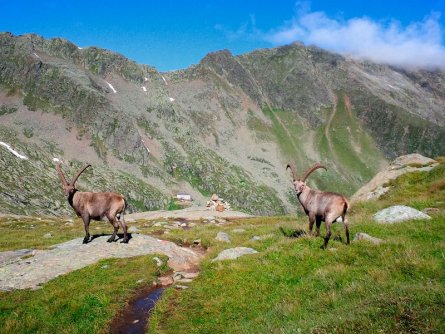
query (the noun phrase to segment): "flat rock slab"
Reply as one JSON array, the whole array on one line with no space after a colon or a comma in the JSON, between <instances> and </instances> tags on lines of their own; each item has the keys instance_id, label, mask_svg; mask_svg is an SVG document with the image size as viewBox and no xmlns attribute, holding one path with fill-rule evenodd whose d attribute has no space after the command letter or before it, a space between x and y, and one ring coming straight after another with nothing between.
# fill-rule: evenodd
<instances>
[{"instance_id":1,"label":"flat rock slab","mask_svg":"<svg viewBox=\"0 0 445 334\"><path fill-rule=\"evenodd\" d=\"M226 210L222 212L219 212L215 210L209 210L208 208L196 207L193 207L184 209L168 211L164 210L143 212L129 214L125 216L126 221L134 221L140 219L145 219L149 220L158 219L179 218L187 220L212 219L215 219L216 217L229 219L244 218L253 217L253 216L242 212L230 210Z\"/></svg>"},{"instance_id":2,"label":"flat rock slab","mask_svg":"<svg viewBox=\"0 0 445 334\"><path fill-rule=\"evenodd\" d=\"M28 288L35 289L40 285L56 277L95 263L102 259L111 258L123 258L157 253L169 256L168 265L176 271L183 271L193 269L199 264L201 256L187 248L183 248L171 242L140 234L133 234L128 244L123 244L119 242L107 243L108 236L102 236L95 238L88 244L82 244L83 238L79 238L53 246L50 250L34 250L34 256L22 259L17 259L18 253L15 255L16 261L7 261L0 265L0 290L24 289ZM0 259L4 253L11 253L3 251L0 255ZM24 252L24 256L30 253Z\"/></svg>"},{"instance_id":3,"label":"flat rock slab","mask_svg":"<svg viewBox=\"0 0 445 334\"><path fill-rule=\"evenodd\" d=\"M35 254L35 250L31 249L23 249L19 250L9 251L0 252L0 267L20 260L23 257L31 256Z\"/></svg>"},{"instance_id":4,"label":"flat rock slab","mask_svg":"<svg viewBox=\"0 0 445 334\"><path fill-rule=\"evenodd\" d=\"M373 215L374 220L381 224L390 224L404 221L413 220L432 219L429 215L410 207L401 205L395 205L382 210Z\"/></svg>"},{"instance_id":5,"label":"flat rock slab","mask_svg":"<svg viewBox=\"0 0 445 334\"><path fill-rule=\"evenodd\" d=\"M237 258L245 255L258 253L257 251L251 248L245 247L234 247L236 248L232 248L224 250L225 251L220 252L216 258L212 260L212 262L226 260L238 259Z\"/></svg>"}]
</instances>

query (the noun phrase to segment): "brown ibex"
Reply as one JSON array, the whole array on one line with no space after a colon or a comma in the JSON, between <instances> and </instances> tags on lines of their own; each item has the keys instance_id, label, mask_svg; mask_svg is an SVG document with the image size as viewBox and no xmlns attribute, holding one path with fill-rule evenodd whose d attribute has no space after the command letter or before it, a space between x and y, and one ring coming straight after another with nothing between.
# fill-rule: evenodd
<instances>
[{"instance_id":1,"label":"brown ibex","mask_svg":"<svg viewBox=\"0 0 445 334\"><path fill-rule=\"evenodd\" d=\"M326 234L322 248L326 249L328 243L331 236L331 225L340 217L342 217L348 245L350 243L348 221L346 217L345 218L349 205L348 200L341 194L333 192L323 192L318 190L312 189L306 184L306 180L310 174L319 168L323 168L327 170L323 165L317 163L307 170L301 178L298 177L295 165L291 164L287 165L286 169L290 168L292 173L294 187L299 201L309 218L309 234L311 237L314 221L316 224L316 236L320 236L320 226L322 221L325 221L326 227Z\"/></svg>"},{"instance_id":2,"label":"brown ibex","mask_svg":"<svg viewBox=\"0 0 445 334\"><path fill-rule=\"evenodd\" d=\"M82 168L73 178L71 182L67 182L64 174L61 169L60 164L56 164L56 169L59 175L63 187L64 193L69 203L76 213L76 214L82 218L86 234L83 243L88 243L90 238L89 229L90 220L101 220L106 217L113 226L114 227L114 231L112 235L107 241L112 243L115 239L119 228L119 224L121 225L124 233L124 237L122 243L128 243L127 229L124 218L124 212L126 205L125 198L120 194L113 192L83 192L75 188L75 184L80 175L90 166L89 164Z\"/></svg>"}]
</instances>

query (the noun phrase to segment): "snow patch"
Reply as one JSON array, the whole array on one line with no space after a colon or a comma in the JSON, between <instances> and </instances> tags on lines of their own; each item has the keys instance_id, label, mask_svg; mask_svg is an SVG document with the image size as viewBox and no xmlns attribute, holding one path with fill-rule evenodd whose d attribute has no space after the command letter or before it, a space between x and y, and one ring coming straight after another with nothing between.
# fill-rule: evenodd
<instances>
[{"instance_id":1,"label":"snow patch","mask_svg":"<svg viewBox=\"0 0 445 334\"><path fill-rule=\"evenodd\" d=\"M145 86L143 86L141 87L144 92L147 92L147 90Z\"/></svg>"},{"instance_id":2,"label":"snow patch","mask_svg":"<svg viewBox=\"0 0 445 334\"><path fill-rule=\"evenodd\" d=\"M169 99L171 102L175 101L175 99L171 97L169 97Z\"/></svg>"},{"instance_id":3,"label":"snow patch","mask_svg":"<svg viewBox=\"0 0 445 334\"><path fill-rule=\"evenodd\" d=\"M113 86L111 85L112 84L107 81L105 81L113 92L116 93L117 93L117 92Z\"/></svg>"},{"instance_id":4,"label":"snow patch","mask_svg":"<svg viewBox=\"0 0 445 334\"><path fill-rule=\"evenodd\" d=\"M33 55L38 58L40 59L40 56L34 52Z\"/></svg>"},{"instance_id":5,"label":"snow patch","mask_svg":"<svg viewBox=\"0 0 445 334\"><path fill-rule=\"evenodd\" d=\"M61 163L63 162L59 159L55 157L51 160L54 162Z\"/></svg>"},{"instance_id":6,"label":"snow patch","mask_svg":"<svg viewBox=\"0 0 445 334\"><path fill-rule=\"evenodd\" d=\"M27 157L23 155L22 155L13 149L12 149L10 145L1 141L0 140L0 145L4 146L6 148L13 154L17 157L21 159L26 160L29 158Z\"/></svg>"},{"instance_id":7,"label":"snow patch","mask_svg":"<svg viewBox=\"0 0 445 334\"><path fill-rule=\"evenodd\" d=\"M148 80L148 78L146 77L144 77L144 82L147 82Z\"/></svg>"},{"instance_id":8,"label":"snow patch","mask_svg":"<svg viewBox=\"0 0 445 334\"><path fill-rule=\"evenodd\" d=\"M142 142L148 153L149 155L151 152L147 146L146 145L143 139Z\"/></svg>"},{"instance_id":9,"label":"snow patch","mask_svg":"<svg viewBox=\"0 0 445 334\"><path fill-rule=\"evenodd\" d=\"M169 85L168 84L164 76L162 76L163 82L164 80L165 85Z\"/></svg>"}]
</instances>

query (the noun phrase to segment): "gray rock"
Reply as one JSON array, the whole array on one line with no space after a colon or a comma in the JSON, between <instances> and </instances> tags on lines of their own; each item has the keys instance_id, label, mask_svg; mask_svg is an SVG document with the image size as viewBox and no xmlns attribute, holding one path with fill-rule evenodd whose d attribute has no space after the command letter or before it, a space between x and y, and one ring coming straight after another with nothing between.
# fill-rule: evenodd
<instances>
[{"instance_id":1,"label":"gray rock","mask_svg":"<svg viewBox=\"0 0 445 334\"><path fill-rule=\"evenodd\" d=\"M158 257L154 257L153 260L156 261L156 265L159 267L163 265L163 261Z\"/></svg>"},{"instance_id":2,"label":"gray rock","mask_svg":"<svg viewBox=\"0 0 445 334\"><path fill-rule=\"evenodd\" d=\"M50 233L47 233L43 235L43 238L48 239L53 237L54 236Z\"/></svg>"},{"instance_id":3,"label":"gray rock","mask_svg":"<svg viewBox=\"0 0 445 334\"><path fill-rule=\"evenodd\" d=\"M0 290L36 288L53 278L90 265L102 259L111 258L121 258L152 254L163 254L169 258L168 264L174 271L188 271L198 266L201 256L188 248L183 248L171 242L140 234L134 234L127 245L119 242L113 243L107 243L108 236L97 237L87 244L82 243L83 237L74 239L54 246L46 250L36 250L31 263L25 259L17 259L21 254L0 253L0 258L13 258L14 262L8 261L0 267ZM21 253L27 255L28 250Z\"/></svg>"},{"instance_id":4,"label":"gray rock","mask_svg":"<svg viewBox=\"0 0 445 334\"><path fill-rule=\"evenodd\" d=\"M190 283L194 280L193 279L185 278L180 278L182 279L177 279L176 282L183 283Z\"/></svg>"},{"instance_id":5,"label":"gray rock","mask_svg":"<svg viewBox=\"0 0 445 334\"><path fill-rule=\"evenodd\" d=\"M23 249L19 250L11 251L0 252L0 266L10 263L18 261L23 257L25 257L34 256L35 252L35 250L31 249Z\"/></svg>"},{"instance_id":6,"label":"gray rock","mask_svg":"<svg viewBox=\"0 0 445 334\"><path fill-rule=\"evenodd\" d=\"M234 247L236 248L227 249L219 253L217 257L211 261L213 262L218 261L235 259L237 258L245 255L258 253L257 251L251 248L245 247Z\"/></svg>"},{"instance_id":7,"label":"gray rock","mask_svg":"<svg viewBox=\"0 0 445 334\"><path fill-rule=\"evenodd\" d=\"M181 289L184 290L190 288L188 286L180 285L175 285L176 290L177 289Z\"/></svg>"},{"instance_id":8,"label":"gray rock","mask_svg":"<svg viewBox=\"0 0 445 334\"><path fill-rule=\"evenodd\" d=\"M251 240L256 241L262 240L261 239L261 237L259 236L253 236Z\"/></svg>"},{"instance_id":9,"label":"gray rock","mask_svg":"<svg viewBox=\"0 0 445 334\"><path fill-rule=\"evenodd\" d=\"M427 219L431 219L431 217L424 213L413 208L407 206L399 205L395 205L382 210L373 215L374 220L381 224L390 224L405 221L412 220Z\"/></svg>"},{"instance_id":10,"label":"gray rock","mask_svg":"<svg viewBox=\"0 0 445 334\"><path fill-rule=\"evenodd\" d=\"M230 243L231 242L230 238L228 234L224 232L218 232L218 233L215 239L219 241L224 242Z\"/></svg>"},{"instance_id":11,"label":"gray rock","mask_svg":"<svg viewBox=\"0 0 445 334\"><path fill-rule=\"evenodd\" d=\"M386 241L383 240L375 237L373 237L365 233L360 232L355 235L353 240L356 241L364 240L372 243L377 245Z\"/></svg>"},{"instance_id":12,"label":"gray rock","mask_svg":"<svg viewBox=\"0 0 445 334\"><path fill-rule=\"evenodd\" d=\"M135 226L130 226L127 231L130 233L135 233L141 231Z\"/></svg>"}]
</instances>

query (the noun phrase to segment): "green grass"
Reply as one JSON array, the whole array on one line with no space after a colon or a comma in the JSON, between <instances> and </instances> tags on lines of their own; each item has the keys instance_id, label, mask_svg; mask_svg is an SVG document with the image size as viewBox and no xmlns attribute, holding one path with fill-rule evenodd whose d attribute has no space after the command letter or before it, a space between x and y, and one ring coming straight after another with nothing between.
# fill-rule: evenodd
<instances>
[{"instance_id":1,"label":"green grass","mask_svg":"<svg viewBox=\"0 0 445 334\"><path fill-rule=\"evenodd\" d=\"M268 240L256 242L250 240L252 232L248 230L243 236L237 235L232 245L254 247L260 253L231 261L216 263L209 262L221 249L221 245L213 245L208 258L203 264L201 274L188 290L179 293L172 290L161 300L152 319L151 332L166 333L188 332L193 333L293 333L300 329L302 333L363 332L370 333L381 332L438 332L445 329L444 317L445 291L443 284L445 240L445 220L443 216L430 222L413 222L385 227L377 227L371 222L353 225L352 232L362 231L387 240L385 244L378 246L360 242L347 246L338 241L331 241L328 251L321 251L322 238L288 238L282 235L277 225L284 224L288 227L307 228L306 220L300 219L295 223L266 220L244 222L241 226L252 225L251 229L260 235L272 234ZM334 235L342 235L342 227L336 225Z\"/></svg>"},{"instance_id":2,"label":"green grass","mask_svg":"<svg viewBox=\"0 0 445 334\"><path fill-rule=\"evenodd\" d=\"M165 230L146 221L133 222L142 233L155 235L175 242L180 245L190 245L197 238L207 251L201 266L201 273L185 290L167 289L150 317L149 333L444 333L445 326L445 162L429 172L409 173L391 182L391 190L382 200L354 205L350 214L351 234L363 232L384 240L384 244L376 245L363 241L346 245L342 224L334 224L332 238L326 251L321 250L322 238L294 237L297 231L307 230L307 217L262 217L231 221L221 226L197 221L194 228ZM159 273L153 266L152 256L122 260L107 260L50 281L37 291L22 290L0 293L0 317L2 332L11 333L89 332L98 333L106 331L108 323L138 287L137 280L142 279L149 284ZM0 249L42 248L76 237L84 236L81 221L76 220L73 226L66 226L64 220L46 219L1 218ZM372 213L393 204L406 204L419 209L434 207L438 209L431 220L413 221L389 225L380 225L372 221ZM231 261L211 262L221 250L237 246L251 247L260 252ZM111 225L104 223L93 223L94 233L110 232ZM229 233L231 244L216 241L215 236L220 230ZM49 232L53 232L53 238L44 239L39 236ZM253 236L260 236L261 240L252 240ZM106 270L101 267L105 264L110 264ZM323 223L321 233L325 233Z\"/></svg>"},{"instance_id":3,"label":"green grass","mask_svg":"<svg viewBox=\"0 0 445 334\"><path fill-rule=\"evenodd\" d=\"M205 231L203 238L210 250L202 265L201 274L186 291L169 290L156 307L150 327L150 333L356 333L441 333L445 331L445 204L445 165L440 165L431 172L409 174L393 182L393 189L383 200L359 205L353 211L350 218L352 235L358 232L364 232L385 240L383 244L377 246L366 242L354 242L349 246L338 240L344 237L342 226L334 224L334 232L327 251L321 251L322 238L288 238L293 230L307 229L307 218L259 218L236 222L223 228L232 238L232 245L222 245L213 239L218 229L214 227ZM371 218L374 212L394 203L405 203L421 209L432 206L440 208L440 212L430 221L414 221L390 225L377 225ZM260 253L243 257L236 260L217 263L210 262L221 250L234 246L254 247ZM268 237L259 241L251 241L253 234ZM242 227L247 231L235 234L232 229ZM187 239L183 232L177 232ZM203 232L195 230L198 235Z\"/></svg>"},{"instance_id":4,"label":"green grass","mask_svg":"<svg viewBox=\"0 0 445 334\"><path fill-rule=\"evenodd\" d=\"M341 92L337 93L338 99L335 115L328 130L332 145L332 151L325 133L326 126L322 126L317 129L317 147L319 147L321 155L328 161L333 161L337 168L340 176L336 173L330 173L329 177L325 180L321 179L318 183L325 189L342 189L342 192L348 195L352 195L357 189L361 185L372 178L381 167L381 163L385 160L382 154L371 137L363 129L353 107L349 112L346 105L346 95ZM326 119L330 118L333 112L333 108L326 108L323 112Z\"/></svg>"},{"instance_id":5,"label":"green grass","mask_svg":"<svg viewBox=\"0 0 445 334\"><path fill-rule=\"evenodd\" d=\"M9 292L0 292L0 321L2 325L1 333L92 333L107 332L108 324L125 304L125 303L142 284L150 284L160 273L153 260L153 255L136 257L129 259L115 259L103 260L96 264L60 277L50 281L39 290L17 290Z\"/></svg>"}]
</instances>

